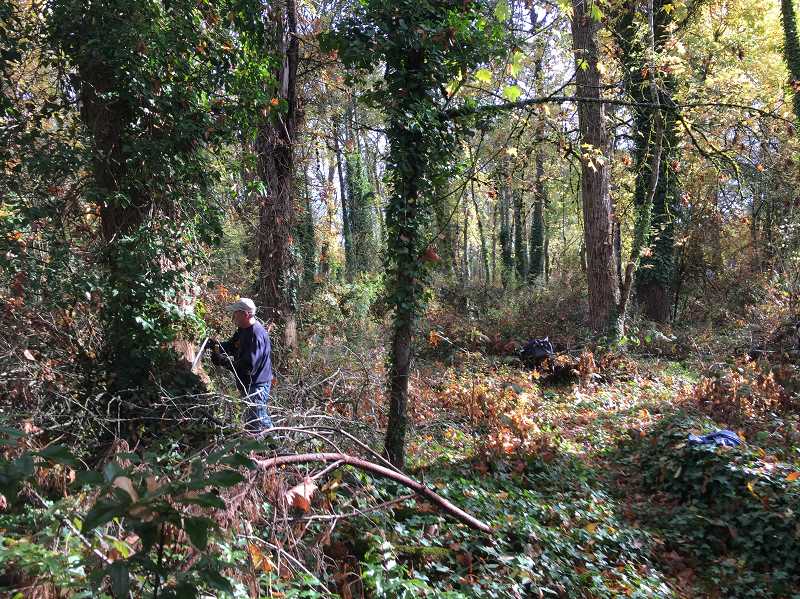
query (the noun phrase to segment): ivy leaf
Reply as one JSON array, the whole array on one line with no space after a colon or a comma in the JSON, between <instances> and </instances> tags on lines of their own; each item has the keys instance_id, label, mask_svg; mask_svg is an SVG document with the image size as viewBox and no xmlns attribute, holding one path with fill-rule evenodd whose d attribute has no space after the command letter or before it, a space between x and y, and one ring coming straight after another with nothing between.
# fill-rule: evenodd
<instances>
[{"instance_id":1,"label":"ivy leaf","mask_svg":"<svg viewBox=\"0 0 800 599\"><path fill-rule=\"evenodd\" d=\"M477 70L475 74L475 78L480 82L488 84L492 81L492 74L490 70L485 68L482 68Z\"/></svg>"},{"instance_id":2,"label":"ivy leaf","mask_svg":"<svg viewBox=\"0 0 800 599\"><path fill-rule=\"evenodd\" d=\"M510 85L504 87L503 92L504 96L511 102L515 102L521 97L522 91L520 87L516 85Z\"/></svg>"}]
</instances>

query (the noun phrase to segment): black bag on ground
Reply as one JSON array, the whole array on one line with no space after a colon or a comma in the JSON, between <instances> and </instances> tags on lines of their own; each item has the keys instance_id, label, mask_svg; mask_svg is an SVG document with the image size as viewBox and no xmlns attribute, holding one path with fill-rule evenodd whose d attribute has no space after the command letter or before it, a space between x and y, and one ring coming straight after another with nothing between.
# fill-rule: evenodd
<instances>
[{"instance_id":1,"label":"black bag on ground","mask_svg":"<svg viewBox=\"0 0 800 599\"><path fill-rule=\"evenodd\" d=\"M536 368L542 365L544 361L554 356L554 348L548 337L538 339L531 339L526 342L520 351L520 358L525 366L529 368Z\"/></svg>"}]
</instances>

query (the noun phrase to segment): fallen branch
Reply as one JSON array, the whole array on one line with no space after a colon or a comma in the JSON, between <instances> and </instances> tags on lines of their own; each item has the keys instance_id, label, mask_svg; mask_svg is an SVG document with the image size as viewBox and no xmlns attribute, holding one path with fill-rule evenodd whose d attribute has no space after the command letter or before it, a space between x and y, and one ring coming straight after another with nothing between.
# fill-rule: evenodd
<instances>
[{"instance_id":1,"label":"fallen branch","mask_svg":"<svg viewBox=\"0 0 800 599\"><path fill-rule=\"evenodd\" d=\"M474 529L488 533L492 531L488 525L462 510L424 485L398 472L374 463L355 457L340 453L309 453L274 457L270 459L255 461L260 467L266 469L284 465L314 462L340 462L342 466L346 464L373 474L393 480L413 490L430 501L455 518Z\"/></svg>"}]
</instances>

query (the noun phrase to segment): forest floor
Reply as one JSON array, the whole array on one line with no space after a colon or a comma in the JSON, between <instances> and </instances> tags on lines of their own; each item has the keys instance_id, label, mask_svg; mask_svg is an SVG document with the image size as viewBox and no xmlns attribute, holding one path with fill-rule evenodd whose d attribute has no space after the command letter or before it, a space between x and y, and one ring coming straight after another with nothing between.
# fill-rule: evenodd
<instances>
[{"instance_id":1,"label":"forest floor","mask_svg":"<svg viewBox=\"0 0 800 599\"><path fill-rule=\"evenodd\" d=\"M54 591L16 597L99 596L88 581L86 538L71 534L58 514L73 514L84 531L93 531L91 549L132 554L141 544L131 530L150 525L120 492L125 504L100 525L87 523L105 493L121 479L138 481L142 504L168 496L183 499L184 489L214 484L221 495L189 500L193 523L201 506L214 524L200 541L215 557L216 573L204 565L205 585L219 590L215 597L329 597L334 589L343 599L468 598L756 597L797 598L800 585L800 426L800 367L795 360L752 361L743 357L740 340L692 331L691 344L661 339L661 348L649 332L612 348L585 347L557 357L560 377L522 367L510 342L486 337L467 323L458 328L433 327L420 348L410 387L406 472L491 527L491 534L472 530L398 484L345 466L329 469L315 464L260 472L250 458L270 458L264 446L235 453L222 444L239 441L237 399L217 405L220 394L210 396L228 428L200 448L178 442L194 430L158 432L163 442L141 450L111 449L97 463L104 473L70 482L67 455L30 435L6 451L22 466L20 450L38 449L36 476L44 498L25 509L0 510L0 588L3 566L21 575L7 583ZM309 337L300 376L279 378L271 409L286 431L309 423L330 431L332 422L380 451L384 414L382 334L336 326ZM331 451L316 429L297 429L282 448L288 453ZM686 436L731 428L745 442L739 447L689 446ZM177 571L197 552L198 531L186 531L167 562ZM287 500L287 489L312 477L317 481L300 504ZM150 588L141 568L130 578L139 590ZM117 461L138 459L121 477ZM165 586L173 589L177 581L166 567ZM107 520L124 513L125 526ZM165 481L151 495L150 480Z\"/></svg>"},{"instance_id":2,"label":"forest floor","mask_svg":"<svg viewBox=\"0 0 800 599\"><path fill-rule=\"evenodd\" d=\"M749 386L742 411L773 400L771 381L747 365L704 379L708 365L695 360L673 361L652 356L633 358L611 353L600 359L584 353L571 383L548 385L539 374L482 354L469 353L452 362L428 360L419 365L411 407L417 431L409 443L411 473L433 484L441 494L494 527L491 535L478 534L439 515L431 505L411 500L394 512L394 522L373 518L377 531L365 560L368 586L388 597L430 590L433 596L541 597L685 597L788 596L798 573L795 556L769 555L784 542L792 543L797 534L791 508L797 500L797 455L781 421L749 419L749 427L737 428L738 416L758 416L719 410L714 396L725 396L734 387ZM701 434L731 426L747 442L743 448L688 447L687 433ZM364 528L351 522L350 539L361 538Z\"/></svg>"}]
</instances>

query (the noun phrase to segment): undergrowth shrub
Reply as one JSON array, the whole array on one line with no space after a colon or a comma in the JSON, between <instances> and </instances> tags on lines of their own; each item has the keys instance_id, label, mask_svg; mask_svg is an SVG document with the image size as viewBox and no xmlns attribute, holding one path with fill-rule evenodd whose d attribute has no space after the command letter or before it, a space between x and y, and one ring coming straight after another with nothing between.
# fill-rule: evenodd
<instances>
[{"instance_id":1,"label":"undergrowth shrub","mask_svg":"<svg viewBox=\"0 0 800 599\"><path fill-rule=\"evenodd\" d=\"M782 432L787 444L800 439L793 432L793 425L797 420L800 404L798 397L790 395L782 385L777 382L774 374L768 364L751 361L739 361L731 367L721 364L712 366L691 392L684 398L688 403L716 421L744 431L748 437L752 437L762 431Z\"/></svg>"},{"instance_id":2,"label":"undergrowth shrub","mask_svg":"<svg viewBox=\"0 0 800 599\"><path fill-rule=\"evenodd\" d=\"M797 542L797 514L800 509L800 475L794 465L781 463L758 447L747 445L735 448L687 445L687 435L717 429L713 422L681 413L664 419L647 435L633 441L633 466L640 474L642 487L655 498L661 497L661 503L654 502L645 515L666 539L670 549L687 556L697 564L709 564L702 577L716 595L743 597L785 597L800 585L800 547Z\"/></svg>"}]
</instances>

